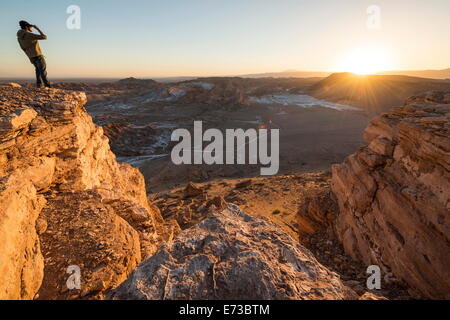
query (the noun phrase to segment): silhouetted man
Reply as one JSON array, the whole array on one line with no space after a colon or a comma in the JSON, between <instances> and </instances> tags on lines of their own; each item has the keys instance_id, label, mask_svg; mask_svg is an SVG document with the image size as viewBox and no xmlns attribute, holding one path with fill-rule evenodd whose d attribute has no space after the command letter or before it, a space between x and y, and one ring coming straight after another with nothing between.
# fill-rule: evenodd
<instances>
[{"instance_id":1,"label":"silhouetted man","mask_svg":"<svg viewBox=\"0 0 450 320\"><path fill-rule=\"evenodd\" d=\"M46 88L51 86L47 78L46 66L46 62L43 55L39 45L38 40L46 40L47 36L36 26L32 25L25 21L20 21L19 24L22 29L17 32L18 41L22 49L26 54L30 60L33 65L35 66L37 83L37 87L41 88L44 84ZM39 35L32 33L33 28L39 32Z\"/></svg>"}]
</instances>

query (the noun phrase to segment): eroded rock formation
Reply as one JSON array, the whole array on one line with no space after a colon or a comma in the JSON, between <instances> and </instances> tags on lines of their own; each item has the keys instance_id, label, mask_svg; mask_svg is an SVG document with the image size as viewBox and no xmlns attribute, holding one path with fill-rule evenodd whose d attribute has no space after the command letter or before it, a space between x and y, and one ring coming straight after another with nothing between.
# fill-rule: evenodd
<instances>
[{"instance_id":1,"label":"eroded rock formation","mask_svg":"<svg viewBox=\"0 0 450 320\"><path fill-rule=\"evenodd\" d=\"M0 243L0 299L32 299L41 286L40 296L46 298L101 297L103 292L123 281L140 260L155 252L158 245L174 226L164 222L158 210L150 206L147 200L143 178L139 171L126 164L117 162L102 129L93 124L91 117L84 110L86 94L59 90L37 90L5 86L0 88ZM80 266L85 287L78 291L68 293L66 288L67 268L70 264Z\"/></svg>"},{"instance_id":2,"label":"eroded rock formation","mask_svg":"<svg viewBox=\"0 0 450 320\"><path fill-rule=\"evenodd\" d=\"M450 134L449 125L450 103L450 92L432 92L408 99L402 107L398 107L374 119L366 130L364 135L368 145L346 159L344 163L333 167L332 189L338 200L340 211L336 221L336 232L347 252L355 258L364 261L366 265L376 264L384 270L392 270L395 275L428 298L450 298L450 221L449 217L450 165Z\"/></svg>"},{"instance_id":3,"label":"eroded rock formation","mask_svg":"<svg viewBox=\"0 0 450 320\"><path fill-rule=\"evenodd\" d=\"M364 134L368 145L346 159L343 164L334 166L330 192L327 175L310 180L305 176L286 179L314 190L311 194L303 190L297 224L286 224L283 212L271 207L272 221L288 227L283 229L265 218L251 217L224 199L245 206L247 199L262 195L274 200L263 183L249 180L239 182L224 194L225 185L218 194L191 183L178 194L171 192L152 200L161 207L165 221L156 207L148 202L142 175L129 165L117 162L102 128L96 126L83 108L87 97L82 93L50 89L28 89L10 85L0 86L0 243L0 299L101 299L113 288L121 284L109 297L116 299L333 299L378 298L365 294L365 266L378 264L384 272L383 283L400 279L423 296L431 298L449 298L450 287L449 230L449 133L450 93L431 93L409 99L404 105L374 119ZM179 96L188 99L190 91L218 91L221 100L232 87L186 82L189 93ZM67 268L74 265L81 268L81 290L67 290ZM354 265L351 272L343 273L337 266L351 266L341 248L327 238L336 235L348 254L362 262ZM128 139L130 128L127 123L107 126L108 135L113 139L119 135ZM285 196L292 185L277 180L275 192ZM144 141L157 128L136 126ZM286 228L302 235L303 246L286 234ZM119 86L136 87L136 80L128 79ZM164 90L159 84L148 82L149 87ZM130 146L124 143L124 154L130 154ZM240 100L239 90L230 98ZM177 95L179 88L168 95Z\"/></svg>"},{"instance_id":4,"label":"eroded rock formation","mask_svg":"<svg viewBox=\"0 0 450 320\"><path fill-rule=\"evenodd\" d=\"M197 225L179 234L172 242L162 245L155 255L140 265L127 280L111 293L110 299L147 299L151 300L166 299L229 299L237 300L258 299L346 299L357 298L356 294L342 283L338 275L319 264L310 252L289 236L281 228L264 218L255 218L244 213L237 206L230 204L225 210L212 212L211 216Z\"/></svg>"}]
</instances>

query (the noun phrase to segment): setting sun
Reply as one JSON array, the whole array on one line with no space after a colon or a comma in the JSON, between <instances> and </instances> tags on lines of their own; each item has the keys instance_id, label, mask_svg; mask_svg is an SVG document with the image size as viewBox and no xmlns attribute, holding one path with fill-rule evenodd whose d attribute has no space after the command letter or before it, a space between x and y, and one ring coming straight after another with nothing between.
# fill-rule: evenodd
<instances>
[{"instance_id":1,"label":"setting sun","mask_svg":"<svg viewBox=\"0 0 450 320\"><path fill-rule=\"evenodd\" d=\"M381 48L359 48L349 53L343 60L339 68L339 71L346 72L350 72L361 75L373 74L382 71L389 70L389 65L388 56L385 50Z\"/></svg>"}]
</instances>

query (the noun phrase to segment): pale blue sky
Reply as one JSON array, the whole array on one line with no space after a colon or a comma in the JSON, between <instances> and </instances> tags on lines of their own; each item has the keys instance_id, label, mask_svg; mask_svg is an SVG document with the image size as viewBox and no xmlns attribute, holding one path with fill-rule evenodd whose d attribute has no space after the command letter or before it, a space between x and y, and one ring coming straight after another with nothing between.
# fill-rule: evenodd
<instances>
[{"instance_id":1,"label":"pale blue sky","mask_svg":"<svg viewBox=\"0 0 450 320\"><path fill-rule=\"evenodd\" d=\"M33 77L33 68L17 44L16 35L19 20L24 19L41 27L50 38L41 45L47 60L49 73L55 77L135 77L228 75L277 71L292 69L311 71L341 71L342 61L349 57L354 48L381 48L388 53L387 67L395 70L414 69L437 69L450 67L450 0L317 0L313 1L291 0L136 0L15 0L11 1L0 1L0 53L2 60L0 67L0 77ZM382 29L375 31L366 28L366 8L373 4L381 6ZM80 6L82 13L82 30L70 30L66 29L67 7L73 4Z\"/></svg>"}]
</instances>

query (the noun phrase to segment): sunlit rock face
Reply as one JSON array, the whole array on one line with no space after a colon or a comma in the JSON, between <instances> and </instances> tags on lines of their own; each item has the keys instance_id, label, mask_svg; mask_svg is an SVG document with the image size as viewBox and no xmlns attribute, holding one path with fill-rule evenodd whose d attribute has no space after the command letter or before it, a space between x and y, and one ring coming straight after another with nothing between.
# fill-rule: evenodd
<instances>
[{"instance_id":1,"label":"sunlit rock face","mask_svg":"<svg viewBox=\"0 0 450 320\"><path fill-rule=\"evenodd\" d=\"M449 128L450 100L450 92L446 92L431 92L408 99L405 104L375 118L366 130L364 135L368 145L350 156L342 164L333 166L332 189L338 199L340 211L336 224L337 233L347 252L355 258L362 260L368 265L377 264L384 270L391 270L426 298L450 298L450 249L449 245L450 235L449 203L450 185L450 132Z\"/></svg>"},{"instance_id":2,"label":"sunlit rock face","mask_svg":"<svg viewBox=\"0 0 450 320\"><path fill-rule=\"evenodd\" d=\"M84 93L52 89L27 89L3 85L0 89L0 241L0 299L32 299L41 287L40 297L50 298L101 297L103 292L123 281L131 271L141 260L154 252L161 238L163 223L158 210L150 206L147 201L143 177L139 171L124 163L118 163L101 128L96 126L84 109L86 98ZM67 277L66 270L69 265L79 265L85 274L95 274L98 285L69 293L65 289ZM82 248L84 240L89 241L90 249L75 256L73 248ZM113 255L111 260L99 258Z\"/></svg>"}]
</instances>

